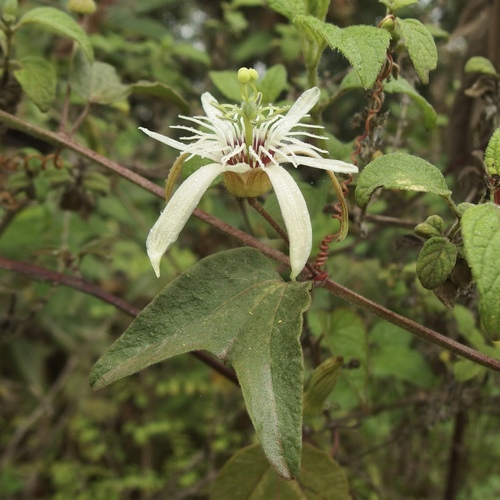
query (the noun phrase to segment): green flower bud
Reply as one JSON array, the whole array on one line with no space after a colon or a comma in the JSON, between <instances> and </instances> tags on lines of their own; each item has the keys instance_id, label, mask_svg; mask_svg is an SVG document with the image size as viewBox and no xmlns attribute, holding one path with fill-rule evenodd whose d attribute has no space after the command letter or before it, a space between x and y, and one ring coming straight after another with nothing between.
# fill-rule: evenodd
<instances>
[{"instance_id":1,"label":"green flower bud","mask_svg":"<svg viewBox=\"0 0 500 500\"><path fill-rule=\"evenodd\" d=\"M11 24L16 20L18 12L18 0L5 0L2 10L2 18L7 24Z\"/></svg>"},{"instance_id":2,"label":"green flower bud","mask_svg":"<svg viewBox=\"0 0 500 500\"><path fill-rule=\"evenodd\" d=\"M249 82L251 79L250 70L247 68L243 67L238 70L237 76L238 80L241 84L245 84Z\"/></svg>"},{"instance_id":3,"label":"green flower bud","mask_svg":"<svg viewBox=\"0 0 500 500\"><path fill-rule=\"evenodd\" d=\"M445 228L445 224L443 220L440 216L436 215L432 215L427 218L425 222L417 225L414 229L416 234L427 239L436 236L441 236Z\"/></svg>"},{"instance_id":4,"label":"green flower bud","mask_svg":"<svg viewBox=\"0 0 500 500\"><path fill-rule=\"evenodd\" d=\"M78 14L93 14L96 10L96 5L94 0L69 0L67 6L67 7L70 12L74 12Z\"/></svg>"}]
</instances>

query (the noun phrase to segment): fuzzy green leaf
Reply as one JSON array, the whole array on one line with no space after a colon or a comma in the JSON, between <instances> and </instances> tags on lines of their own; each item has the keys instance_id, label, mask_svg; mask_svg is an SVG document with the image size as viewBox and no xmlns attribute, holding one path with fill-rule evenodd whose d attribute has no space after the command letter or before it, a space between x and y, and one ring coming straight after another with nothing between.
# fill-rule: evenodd
<instances>
[{"instance_id":1,"label":"fuzzy green leaf","mask_svg":"<svg viewBox=\"0 0 500 500\"><path fill-rule=\"evenodd\" d=\"M342 468L324 452L305 443L302 452L302 467L296 481L284 481L270 468L259 445L254 445L244 448L238 452L226 463L221 472L211 487L210 500L233 500L237 498L252 500L269 499L304 500L350 500L348 481Z\"/></svg>"},{"instance_id":2,"label":"fuzzy green leaf","mask_svg":"<svg viewBox=\"0 0 500 500\"><path fill-rule=\"evenodd\" d=\"M266 0L270 8L275 11L291 20L296 16L306 14L305 0Z\"/></svg>"},{"instance_id":3,"label":"fuzzy green leaf","mask_svg":"<svg viewBox=\"0 0 500 500\"><path fill-rule=\"evenodd\" d=\"M384 91L391 94L396 93L401 93L409 96L419 107L422 111L424 116L424 124L427 130L435 127L437 119L437 115L434 109L425 98L418 93L410 84L408 81L401 77L395 79L394 78L384 84Z\"/></svg>"},{"instance_id":4,"label":"fuzzy green leaf","mask_svg":"<svg viewBox=\"0 0 500 500\"><path fill-rule=\"evenodd\" d=\"M401 32L407 50L416 72L423 84L429 83L429 71L434 70L437 66L437 62L438 58L436 45L432 36L426 27L419 21L415 19L404 19L396 18L397 24Z\"/></svg>"},{"instance_id":5,"label":"fuzzy green leaf","mask_svg":"<svg viewBox=\"0 0 500 500\"><path fill-rule=\"evenodd\" d=\"M362 207L367 204L374 190L382 186L388 189L398 189L433 193L448 198L451 194L441 173L435 166L420 158L402 153L393 153L378 157L367 165L362 171L359 176L355 194L358 205Z\"/></svg>"},{"instance_id":6,"label":"fuzzy green leaf","mask_svg":"<svg viewBox=\"0 0 500 500\"><path fill-rule=\"evenodd\" d=\"M457 247L446 238L439 236L434 236L425 242L418 256L416 268L417 275L423 287L431 290L443 283L450 274L455 265L458 252Z\"/></svg>"},{"instance_id":7,"label":"fuzzy green leaf","mask_svg":"<svg viewBox=\"0 0 500 500\"><path fill-rule=\"evenodd\" d=\"M27 11L18 22L18 28L30 24L34 24L50 31L69 38L77 42L87 58L93 61L93 50L87 35L80 25L71 17L62 11L51 7L40 7Z\"/></svg>"},{"instance_id":8,"label":"fuzzy green leaf","mask_svg":"<svg viewBox=\"0 0 500 500\"><path fill-rule=\"evenodd\" d=\"M20 62L21 68L14 71L15 78L17 79L27 96L31 99L42 112L47 112L50 108L55 98L57 78L56 73L52 65L45 59L35 56L26 56Z\"/></svg>"},{"instance_id":9,"label":"fuzzy green leaf","mask_svg":"<svg viewBox=\"0 0 500 500\"><path fill-rule=\"evenodd\" d=\"M359 77L364 89L370 88L375 82L386 59L386 54L390 41L390 35L387 31L370 26L352 26L345 28L340 28L332 24L322 22L312 16L299 16L294 19L294 23L305 25L324 39L333 50L337 50L345 56Z\"/></svg>"},{"instance_id":10,"label":"fuzzy green leaf","mask_svg":"<svg viewBox=\"0 0 500 500\"><path fill-rule=\"evenodd\" d=\"M330 0L305 0L306 2L308 14L312 15L322 21L324 20L328 11L330 3Z\"/></svg>"},{"instance_id":11,"label":"fuzzy green leaf","mask_svg":"<svg viewBox=\"0 0 500 500\"><path fill-rule=\"evenodd\" d=\"M488 172L491 176L496 175L500 175L500 128L497 128L490 139L487 148L485 152L485 156L484 160Z\"/></svg>"},{"instance_id":12,"label":"fuzzy green leaf","mask_svg":"<svg viewBox=\"0 0 500 500\"><path fill-rule=\"evenodd\" d=\"M464 70L467 73L475 73L473 72L497 76L495 68L490 60L484 57L480 56L474 56L469 59L466 64Z\"/></svg>"},{"instance_id":13,"label":"fuzzy green leaf","mask_svg":"<svg viewBox=\"0 0 500 500\"><path fill-rule=\"evenodd\" d=\"M300 467L302 408L303 364L299 338L302 327L302 314L310 306L310 283L284 283L274 269L274 264L255 249L244 248L219 253L203 260L168 285L139 315L126 331L92 369L90 382L93 389L98 389L148 366L176 355L195 350L206 350L231 363L236 371L251 420L268 459L280 476L289 479L297 475Z\"/></svg>"},{"instance_id":14,"label":"fuzzy green leaf","mask_svg":"<svg viewBox=\"0 0 500 500\"><path fill-rule=\"evenodd\" d=\"M500 208L490 202L467 209L461 220L461 225L466 256L476 282L480 297L479 310L483 326L486 331L492 339L496 340L500 339L500 310L499 306L500 288L500 261L498 257L500 252Z\"/></svg>"}]
</instances>

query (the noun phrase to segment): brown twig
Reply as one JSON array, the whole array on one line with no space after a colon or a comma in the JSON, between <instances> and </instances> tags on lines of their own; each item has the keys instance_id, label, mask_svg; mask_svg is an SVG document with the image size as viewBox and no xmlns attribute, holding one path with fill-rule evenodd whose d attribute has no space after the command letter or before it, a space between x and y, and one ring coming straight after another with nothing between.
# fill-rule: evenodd
<instances>
[{"instance_id":1,"label":"brown twig","mask_svg":"<svg viewBox=\"0 0 500 500\"><path fill-rule=\"evenodd\" d=\"M31 264L0 257L0 268L16 272L43 281L73 288L80 291L98 298L114 306L118 309L133 317L137 316L142 311L120 298L108 293L93 283L80 278L64 274L50 270ZM227 367L208 354L202 351L192 351L191 354L199 359L229 380L238 385L238 380L233 370Z\"/></svg>"}]
</instances>

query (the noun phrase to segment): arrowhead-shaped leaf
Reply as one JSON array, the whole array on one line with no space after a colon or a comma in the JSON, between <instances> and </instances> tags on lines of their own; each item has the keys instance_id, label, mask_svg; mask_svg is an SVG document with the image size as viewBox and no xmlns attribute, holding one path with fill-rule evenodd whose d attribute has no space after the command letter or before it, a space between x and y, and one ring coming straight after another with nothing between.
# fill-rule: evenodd
<instances>
[{"instance_id":1,"label":"arrowhead-shaped leaf","mask_svg":"<svg viewBox=\"0 0 500 500\"><path fill-rule=\"evenodd\" d=\"M390 35L387 31L370 26L363 25L340 28L332 24L323 22L312 16L298 16L294 19L294 23L306 25L325 40L332 49L337 50L345 56L359 77L364 88L370 88L374 83L386 59L386 55L390 40Z\"/></svg>"},{"instance_id":2,"label":"arrowhead-shaped leaf","mask_svg":"<svg viewBox=\"0 0 500 500\"><path fill-rule=\"evenodd\" d=\"M45 59L35 56L26 56L20 62L21 68L14 71L14 75L22 87L27 96L31 99L42 112L47 112L55 99L57 78L56 73L52 65Z\"/></svg>"},{"instance_id":3,"label":"arrowhead-shaped leaf","mask_svg":"<svg viewBox=\"0 0 500 500\"><path fill-rule=\"evenodd\" d=\"M302 452L302 467L296 481L284 481L270 468L259 445L254 445L244 448L237 453L227 462L211 488L210 500L231 500L237 499L259 500L263 499L270 500L350 500L348 482L345 473L339 465L324 452L305 443Z\"/></svg>"},{"instance_id":4,"label":"arrowhead-shaped leaf","mask_svg":"<svg viewBox=\"0 0 500 500\"><path fill-rule=\"evenodd\" d=\"M415 70L421 81L426 85L429 81L429 71L436 69L438 60L437 49L433 37L426 27L419 21L415 19L406 19L396 18L397 24L404 39L404 43L407 49Z\"/></svg>"},{"instance_id":5,"label":"arrowhead-shaped leaf","mask_svg":"<svg viewBox=\"0 0 500 500\"><path fill-rule=\"evenodd\" d=\"M461 221L461 226L467 260L471 268L480 296L479 310L483 326L492 339L496 340L500 339L500 310L499 306L500 288L500 207L491 203L487 203L466 209Z\"/></svg>"},{"instance_id":6,"label":"arrowhead-shaped leaf","mask_svg":"<svg viewBox=\"0 0 500 500\"><path fill-rule=\"evenodd\" d=\"M50 7L40 7L30 10L23 15L18 24L19 27L29 24L35 24L50 31L72 39L79 44L86 57L91 61L93 58L93 50L87 35L81 26L70 16L61 10Z\"/></svg>"},{"instance_id":7,"label":"arrowhead-shaped leaf","mask_svg":"<svg viewBox=\"0 0 500 500\"><path fill-rule=\"evenodd\" d=\"M92 369L90 383L93 389L98 389L148 366L176 355L194 350L207 350L224 360L231 362L238 376L247 408L266 456L279 475L287 479L297 476L300 466L302 409L303 367L301 347L299 341L302 324L302 314L309 307L311 285L307 283L284 283L274 269L274 264L256 250L245 248L220 253L202 260L190 270L172 282L142 311L126 331Z\"/></svg>"},{"instance_id":8,"label":"arrowhead-shaped leaf","mask_svg":"<svg viewBox=\"0 0 500 500\"><path fill-rule=\"evenodd\" d=\"M402 153L394 153L377 157L364 168L359 176L355 194L358 205L362 207L368 203L370 197L375 189L382 187L389 189L399 189L433 193L447 198L452 194L446 184L444 177L437 167L418 157Z\"/></svg>"},{"instance_id":9,"label":"arrowhead-shaped leaf","mask_svg":"<svg viewBox=\"0 0 500 500\"><path fill-rule=\"evenodd\" d=\"M423 246L418 257L416 268L417 275L423 287L431 290L443 283L452 271L455 265L458 252L457 247L446 238L439 236L435 236L427 240Z\"/></svg>"}]
</instances>

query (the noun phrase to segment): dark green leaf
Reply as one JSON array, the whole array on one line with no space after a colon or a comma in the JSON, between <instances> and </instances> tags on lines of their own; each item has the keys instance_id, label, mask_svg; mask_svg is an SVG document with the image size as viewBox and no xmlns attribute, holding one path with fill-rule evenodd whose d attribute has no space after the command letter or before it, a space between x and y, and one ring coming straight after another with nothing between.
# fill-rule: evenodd
<instances>
[{"instance_id":1,"label":"dark green leaf","mask_svg":"<svg viewBox=\"0 0 500 500\"><path fill-rule=\"evenodd\" d=\"M395 79L394 78L384 84L384 91L388 93L402 93L407 95L412 98L422 111L424 115L424 124L427 129L431 129L435 127L437 119L437 115L434 109L425 98L420 95L409 83L408 81L401 77Z\"/></svg>"},{"instance_id":2,"label":"dark green leaf","mask_svg":"<svg viewBox=\"0 0 500 500\"><path fill-rule=\"evenodd\" d=\"M35 56L27 56L20 61L21 69L14 70L14 74L27 96L31 99L42 112L47 112L50 108L55 98L57 78L56 73L52 65L45 59Z\"/></svg>"},{"instance_id":3,"label":"dark green leaf","mask_svg":"<svg viewBox=\"0 0 500 500\"><path fill-rule=\"evenodd\" d=\"M20 20L18 24L19 27L29 24L35 24L50 31L69 38L77 42L87 58L93 60L93 51L87 35L80 25L71 17L62 11L51 7L40 7L28 11Z\"/></svg>"},{"instance_id":4,"label":"dark green leaf","mask_svg":"<svg viewBox=\"0 0 500 500\"><path fill-rule=\"evenodd\" d=\"M154 96L174 103L179 106L183 113L187 113L189 110L189 104L178 92L171 87L160 82L152 82L144 80L141 80L129 86L131 93Z\"/></svg>"},{"instance_id":5,"label":"dark green leaf","mask_svg":"<svg viewBox=\"0 0 500 500\"><path fill-rule=\"evenodd\" d=\"M424 25L419 21L415 19L404 19L396 18L397 24L402 34L407 50L416 72L422 82L426 85L429 81L429 71L436 68L438 58L436 46L433 37Z\"/></svg>"},{"instance_id":6,"label":"dark green leaf","mask_svg":"<svg viewBox=\"0 0 500 500\"><path fill-rule=\"evenodd\" d=\"M239 451L227 462L212 486L210 493L210 500L232 500L237 499L260 500L284 499L289 500L350 500L348 481L342 468L324 452L305 443L302 452L302 466L298 479L291 481L283 481L269 466L259 445L253 445Z\"/></svg>"},{"instance_id":7,"label":"dark green leaf","mask_svg":"<svg viewBox=\"0 0 500 500\"><path fill-rule=\"evenodd\" d=\"M496 340L500 339L500 310L499 306L500 288L500 207L490 203L474 206L466 210L461 220L461 225L466 256L476 282L480 297L479 310L483 326L492 339Z\"/></svg>"},{"instance_id":8,"label":"dark green leaf","mask_svg":"<svg viewBox=\"0 0 500 500\"><path fill-rule=\"evenodd\" d=\"M356 200L359 206L363 207L367 204L374 190L382 186L388 189L398 189L433 193L448 198L451 194L441 173L435 166L420 158L402 153L393 153L377 157L364 168L359 176L356 191Z\"/></svg>"},{"instance_id":9,"label":"dark green leaf","mask_svg":"<svg viewBox=\"0 0 500 500\"><path fill-rule=\"evenodd\" d=\"M172 282L145 308L122 336L95 365L90 376L91 386L98 389L148 366L176 355L194 350L207 350L224 360L231 362L238 376L248 411L266 455L278 474L289 479L297 475L300 466L303 370L302 354L299 340L303 313L310 304L310 283L284 283L274 269L274 264L254 249L243 248L220 253L202 260L189 271Z\"/></svg>"},{"instance_id":10,"label":"dark green leaf","mask_svg":"<svg viewBox=\"0 0 500 500\"><path fill-rule=\"evenodd\" d=\"M457 256L457 247L446 238L439 236L435 236L427 240L422 248L418 257L416 267L417 275L423 287L432 290L444 282L454 268Z\"/></svg>"}]
</instances>

